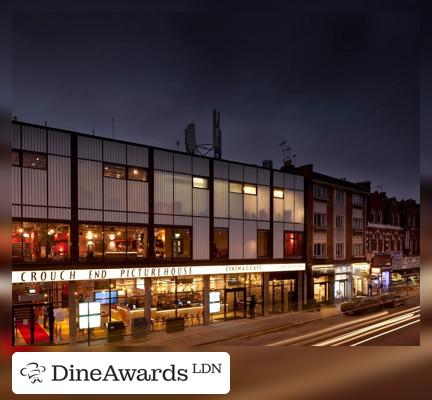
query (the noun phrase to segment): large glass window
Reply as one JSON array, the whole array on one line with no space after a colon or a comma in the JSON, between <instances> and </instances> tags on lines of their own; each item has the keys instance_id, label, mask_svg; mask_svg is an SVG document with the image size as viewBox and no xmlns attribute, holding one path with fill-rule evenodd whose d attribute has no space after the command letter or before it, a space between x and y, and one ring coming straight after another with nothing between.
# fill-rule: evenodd
<instances>
[{"instance_id":1,"label":"large glass window","mask_svg":"<svg viewBox=\"0 0 432 400\"><path fill-rule=\"evenodd\" d=\"M48 259L55 260L64 260L70 258L70 226L65 224L57 223L49 223L48 226L47 239Z\"/></svg>"},{"instance_id":2,"label":"large glass window","mask_svg":"<svg viewBox=\"0 0 432 400\"><path fill-rule=\"evenodd\" d=\"M237 182L229 182L229 191L232 193L242 193L242 184Z\"/></svg>"},{"instance_id":3,"label":"large glass window","mask_svg":"<svg viewBox=\"0 0 432 400\"><path fill-rule=\"evenodd\" d=\"M229 255L228 248L229 250L228 243L229 243L228 238L228 229L226 228L214 228L214 235L213 252L213 257L216 258L228 258L228 253Z\"/></svg>"},{"instance_id":4,"label":"large glass window","mask_svg":"<svg viewBox=\"0 0 432 400\"><path fill-rule=\"evenodd\" d=\"M275 188L273 191L273 196L274 198L278 198L283 199L284 197L284 190L279 188Z\"/></svg>"},{"instance_id":5,"label":"large glass window","mask_svg":"<svg viewBox=\"0 0 432 400\"><path fill-rule=\"evenodd\" d=\"M204 189L208 189L208 178L198 177L193 177L193 187L196 188Z\"/></svg>"},{"instance_id":6,"label":"large glass window","mask_svg":"<svg viewBox=\"0 0 432 400\"><path fill-rule=\"evenodd\" d=\"M22 166L27 168L40 169L47 169L47 159L46 155L38 153L23 152L22 159Z\"/></svg>"},{"instance_id":7,"label":"large glass window","mask_svg":"<svg viewBox=\"0 0 432 400\"><path fill-rule=\"evenodd\" d=\"M79 256L80 260L92 261L93 260L102 258L103 254L103 233L102 226L98 225L87 225L83 224L79 226Z\"/></svg>"},{"instance_id":8,"label":"large glass window","mask_svg":"<svg viewBox=\"0 0 432 400\"><path fill-rule=\"evenodd\" d=\"M256 185L252 184L244 184L243 187L243 193L245 194L252 195L256 195L257 193L257 189Z\"/></svg>"},{"instance_id":9,"label":"large glass window","mask_svg":"<svg viewBox=\"0 0 432 400\"><path fill-rule=\"evenodd\" d=\"M128 167L128 179L130 180L143 181L147 181L147 170L143 168L133 167Z\"/></svg>"},{"instance_id":10,"label":"large glass window","mask_svg":"<svg viewBox=\"0 0 432 400\"><path fill-rule=\"evenodd\" d=\"M168 259L172 259L172 228L160 228L158 227L154 229L154 242L155 254L156 258Z\"/></svg>"},{"instance_id":11,"label":"large glass window","mask_svg":"<svg viewBox=\"0 0 432 400\"><path fill-rule=\"evenodd\" d=\"M12 233L11 237L12 247L12 262L17 262L22 261L23 257L23 241L22 243L23 236L23 232L22 223L13 221L12 224Z\"/></svg>"},{"instance_id":12,"label":"large glass window","mask_svg":"<svg viewBox=\"0 0 432 400\"><path fill-rule=\"evenodd\" d=\"M257 254L258 258L262 258L269 257L269 242L270 244L269 237L269 231L267 230L258 230L257 233Z\"/></svg>"},{"instance_id":13,"label":"large glass window","mask_svg":"<svg viewBox=\"0 0 432 400\"><path fill-rule=\"evenodd\" d=\"M175 228L173 236L173 258L191 258L191 236L189 228Z\"/></svg>"},{"instance_id":14,"label":"large glass window","mask_svg":"<svg viewBox=\"0 0 432 400\"><path fill-rule=\"evenodd\" d=\"M23 222L23 257L24 261L29 262L35 262L47 259L47 223Z\"/></svg>"},{"instance_id":15,"label":"large glass window","mask_svg":"<svg viewBox=\"0 0 432 400\"><path fill-rule=\"evenodd\" d=\"M124 166L112 164L104 164L104 177L114 178L119 179L126 179L126 167Z\"/></svg>"},{"instance_id":16,"label":"large glass window","mask_svg":"<svg viewBox=\"0 0 432 400\"><path fill-rule=\"evenodd\" d=\"M147 228L143 227L130 227L130 225L127 229L127 254L128 258L136 259L137 258L147 258L148 254L148 233Z\"/></svg>"},{"instance_id":17,"label":"large glass window","mask_svg":"<svg viewBox=\"0 0 432 400\"><path fill-rule=\"evenodd\" d=\"M303 255L303 232L288 232L290 231L284 233L284 257L289 258L301 258Z\"/></svg>"},{"instance_id":18,"label":"large glass window","mask_svg":"<svg viewBox=\"0 0 432 400\"><path fill-rule=\"evenodd\" d=\"M124 259L126 255L126 251L127 245L125 227L123 226L105 226L104 231L104 254L105 260L120 259Z\"/></svg>"}]
</instances>

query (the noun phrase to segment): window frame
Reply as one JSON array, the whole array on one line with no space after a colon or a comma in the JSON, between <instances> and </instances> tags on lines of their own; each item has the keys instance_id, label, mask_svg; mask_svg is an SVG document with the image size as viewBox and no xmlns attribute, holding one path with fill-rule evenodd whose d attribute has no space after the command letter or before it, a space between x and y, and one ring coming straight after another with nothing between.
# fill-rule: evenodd
<instances>
[{"instance_id":1,"label":"window frame","mask_svg":"<svg viewBox=\"0 0 432 400\"><path fill-rule=\"evenodd\" d=\"M280 199L284 199L284 189L282 188L273 188L273 198ZM281 192L282 196L276 196L276 191Z\"/></svg>"},{"instance_id":2,"label":"window frame","mask_svg":"<svg viewBox=\"0 0 432 400\"><path fill-rule=\"evenodd\" d=\"M148 182L148 169L143 167L138 167L130 165L126 166L126 179L129 180L139 182ZM145 180L139 179L131 178L129 173L131 169L145 172ZM122 178L117 178L120 179Z\"/></svg>"},{"instance_id":3,"label":"window frame","mask_svg":"<svg viewBox=\"0 0 432 400\"><path fill-rule=\"evenodd\" d=\"M257 229L257 258L259 259L263 259L270 258L271 255L270 250L271 249L270 244L271 243L270 238L270 230L268 229ZM259 233L262 232L263 232L267 234L267 243L266 250L267 254L265 255L260 255L258 254L259 244Z\"/></svg>"},{"instance_id":4,"label":"window frame","mask_svg":"<svg viewBox=\"0 0 432 400\"><path fill-rule=\"evenodd\" d=\"M250 195L257 196L257 185L255 184L247 183L243 183L242 188L242 193L246 195ZM246 187L249 187L254 189L254 193L248 193L245 191Z\"/></svg>"},{"instance_id":5,"label":"window frame","mask_svg":"<svg viewBox=\"0 0 432 400\"><path fill-rule=\"evenodd\" d=\"M209 190L209 178L207 177L195 175L193 175L192 178L192 186L194 189ZM206 183L205 187L197 186L195 184L195 179L201 179Z\"/></svg>"},{"instance_id":6,"label":"window frame","mask_svg":"<svg viewBox=\"0 0 432 400\"><path fill-rule=\"evenodd\" d=\"M46 153L35 152L29 151L23 151L21 152L20 161L20 165L23 169L24 168L42 170L48 171L48 157ZM25 165L24 164L25 156L28 155L32 155L36 157L41 157L45 160L45 164L44 167L40 167Z\"/></svg>"},{"instance_id":7,"label":"window frame","mask_svg":"<svg viewBox=\"0 0 432 400\"><path fill-rule=\"evenodd\" d=\"M241 182L235 181L229 181L229 193L243 194L243 184ZM234 185L238 185L240 186L240 190L239 191L235 190L233 190L232 186Z\"/></svg>"},{"instance_id":8,"label":"window frame","mask_svg":"<svg viewBox=\"0 0 432 400\"><path fill-rule=\"evenodd\" d=\"M105 162L104 161L102 165L103 171L103 178L109 178L119 180L127 180L128 174L128 168L126 165L113 163ZM110 166L124 169L124 177L120 177L108 176L105 175L105 171L107 170L108 166Z\"/></svg>"}]
</instances>

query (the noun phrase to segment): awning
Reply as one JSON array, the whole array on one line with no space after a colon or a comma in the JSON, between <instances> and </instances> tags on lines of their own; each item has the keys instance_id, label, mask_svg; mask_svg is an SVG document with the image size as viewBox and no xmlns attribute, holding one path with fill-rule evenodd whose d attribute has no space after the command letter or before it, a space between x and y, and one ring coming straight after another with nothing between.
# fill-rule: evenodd
<instances>
[{"instance_id":1,"label":"awning","mask_svg":"<svg viewBox=\"0 0 432 400\"><path fill-rule=\"evenodd\" d=\"M391 255L384 254L380 255L376 254L373 256L372 263L372 267L389 268L393 267L392 266L392 259Z\"/></svg>"}]
</instances>

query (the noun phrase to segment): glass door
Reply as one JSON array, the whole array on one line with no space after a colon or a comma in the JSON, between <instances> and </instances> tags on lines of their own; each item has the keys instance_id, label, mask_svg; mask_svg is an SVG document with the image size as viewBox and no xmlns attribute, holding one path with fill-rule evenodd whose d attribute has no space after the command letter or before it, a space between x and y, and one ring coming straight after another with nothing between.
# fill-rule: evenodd
<instances>
[{"instance_id":1,"label":"glass door","mask_svg":"<svg viewBox=\"0 0 432 400\"><path fill-rule=\"evenodd\" d=\"M238 288L234 289L225 289L225 319L242 318L246 317L246 288Z\"/></svg>"}]
</instances>

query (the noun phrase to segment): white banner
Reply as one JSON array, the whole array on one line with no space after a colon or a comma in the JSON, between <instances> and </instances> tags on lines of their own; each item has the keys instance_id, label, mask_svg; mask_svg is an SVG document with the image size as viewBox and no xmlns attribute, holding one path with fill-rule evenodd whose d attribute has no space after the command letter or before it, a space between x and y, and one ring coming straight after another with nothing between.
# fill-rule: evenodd
<instances>
[{"instance_id":1,"label":"white banner","mask_svg":"<svg viewBox=\"0 0 432 400\"><path fill-rule=\"evenodd\" d=\"M286 271L300 271L305 270L305 263L286 263L284 264L259 264L225 265L193 266L172 266L144 267L110 268L48 270L12 271L12 283L41 282L64 281L92 280L105 279L126 279L152 277L168 277L198 275L211 275L226 274L249 273L275 272Z\"/></svg>"},{"instance_id":2,"label":"white banner","mask_svg":"<svg viewBox=\"0 0 432 400\"><path fill-rule=\"evenodd\" d=\"M15 394L177 394L227 394L230 390L230 355L225 352L132 352L129 357L127 352L18 352L13 354L12 361L12 389Z\"/></svg>"}]
</instances>

